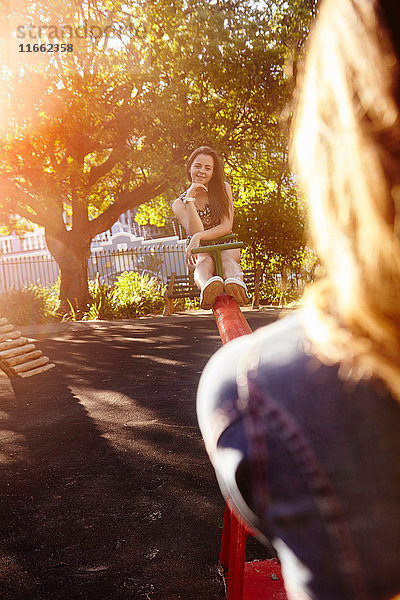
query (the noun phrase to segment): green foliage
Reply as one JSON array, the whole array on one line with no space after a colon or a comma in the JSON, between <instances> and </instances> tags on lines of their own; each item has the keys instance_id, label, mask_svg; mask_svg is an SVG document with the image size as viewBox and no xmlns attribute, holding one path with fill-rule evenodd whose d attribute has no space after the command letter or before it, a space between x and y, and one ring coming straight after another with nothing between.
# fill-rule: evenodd
<instances>
[{"instance_id":1,"label":"green foliage","mask_svg":"<svg viewBox=\"0 0 400 600\"><path fill-rule=\"evenodd\" d=\"M89 288L91 296L91 301L86 310L82 314L71 306L68 314L64 316L64 320L78 321L101 320L114 320L137 317L161 312L164 305L164 295L166 287L159 283L157 279L149 275L130 271L126 271L119 276L114 286L99 283L99 278L89 282Z\"/></svg>"},{"instance_id":2,"label":"green foliage","mask_svg":"<svg viewBox=\"0 0 400 600\"><path fill-rule=\"evenodd\" d=\"M91 296L91 301L86 310L82 314L71 307L69 313L63 318L74 321L81 320L85 321L92 320L115 320L127 318L133 318L144 315L158 313L162 311L164 303L165 286L161 285L155 277L130 271L126 271L119 276L114 286L99 283L99 278L89 282L89 288Z\"/></svg>"},{"instance_id":3,"label":"green foliage","mask_svg":"<svg viewBox=\"0 0 400 600\"><path fill-rule=\"evenodd\" d=\"M161 271L162 273L162 268L163 262L160 254L156 253L152 254L152 252L143 254L143 260L141 264L140 270L145 272L155 277L160 277Z\"/></svg>"},{"instance_id":4,"label":"green foliage","mask_svg":"<svg viewBox=\"0 0 400 600\"><path fill-rule=\"evenodd\" d=\"M234 227L239 239L243 241L247 247L243 257L245 268L253 268L260 264L265 272L276 273L289 266L293 268L299 267L303 258L305 242L305 217L302 205L297 198L294 186L280 185L272 179L264 180L260 177L258 181L243 178L234 182L234 188L236 192L235 209L235 222Z\"/></svg>"},{"instance_id":5,"label":"green foliage","mask_svg":"<svg viewBox=\"0 0 400 600\"><path fill-rule=\"evenodd\" d=\"M146 225L148 224L160 227L165 225L166 219L170 211L170 207L168 202L164 199L154 199L147 203L139 206L137 213L135 217L135 221L140 225Z\"/></svg>"},{"instance_id":6,"label":"green foliage","mask_svg":"<svg viewBox=\"0 0 400 600\"><path fill-rule=\"evenodd\" d=\"M199 296L195 298L179 298L174 300L174 312L192 311L200 308L200 303Z\"/></svg>"},{"instance_id":7,"label":"green foliage","mask_svg":"<svg viewBox=\"0 0 400 600\"><path fill-rule=\"evenodd\" d=\"M271 268L269 269L265 266L260 285L260 303L283 306L292 306L299 305L303 294L307 286L323 275L319 262L315 254L311 248L305 247L303 251L299 253L298 259L292 262L288 261L283 268L278 268L279 262L270 261Z\"/></svg>"},{"instance_id":8,"label":"green foliage","mask_svg":"<svg viewBox=\"0 0 400 600\"><path fill-rule=\"evenodd\" d=\"M62 316L62 321L79 321L80 319L80 311L76 309L75 308L69 300L67 298L67 302L69 307L69 311Z\"/></svg>"},{"instance_id":9,"label":"green foliage","mask_svg":"<svg viewBox=\"0 0 400 600\"><path fill-rule=\"evenodd\" d=\"M171 188L180 187L185 178L182 168L183 161L193 146L205 143L213 144L226 158L233 154L246 156L257 140L268 139L288 96L285 81L285 60L295 38L297 48L306 35L311 11L301 2L263 2L260 6L248 0L238 2L187 0L141 2L103 1L95 0L80 7L54 0L33 3L27 14L4 14L11 32L16 22L68 23L75 27L113 25L115 38L74 37L74 53L65 53L52 60L40 53L27 55L17 52L9 56L3 88L10 93L2 96L7 117L2 124L7 140L6 164L16 176L18 172L26 176L26 188L34 175L41 189L37 191L39 204L35 203L29 216L34 220L46 218L39 206L58 205L64 197L64 209L75 219L72 198L74 191L95 217L126 192L156 176L167 174ZM37 168L32 171L33 160Z\"/></svg>"},{"instance_id":10,"label":"green foliage","mask_svg":"<svg viewBox=\"0 0 400 600\"><path fill-rule=\"evenodd\" d=\"M118 313L121 318L130 318L147 314L161 311L164 304L164 295L166 287L160 284L157 279L146 274L141 274L133 272L124 272L118 277L114 287L113 298L118 307Z\"/></svg>"},{"instance_id":11,"label":"green foliage","mask_svg":"<svg viewBox=\"0 0 400 600\"><path fill-rule=\"evenodd\" d=\"M187 311L198 309L200 308L200 298L198 297L196 298L185 298L184 301L184 305L183 310L189 310Z\"/></svg>"},{"instance_id":12,"label":"green foliage","mask_svg":"<svg viewBox=\"0 0 400 600\"><path fill-rule=\"evenodd\" d=\"M19 290L12 288L7 292L0 295L0 315L6 318L15 325L24 326L42 323L49 321L56 320L56 315L59 303L55 288L45 288L39 285L31 284Z\"/></svg>"},{"instance_id":13,"label":"green foliage","mask_svg":"<svg viewBox=\"0 0 400 600\"><path fill-rule=\"evenodd\" d=\"M271 276L266 276L260 287L260 303L265 305L286 306L296 304L298 304L304 290L303 286L296 284L295 279L288 282L284 283L278 278Z\"/></svg>"},{"instance_id":14,"label":"green foliage","mask_svg":"<svg viewBox=\"0 0 400 600\"><path fill-rule=\"evenodd\" d=\"M313 13L313 5L301 0L255 2L251 0L131 0L96 0L68 3L61 0L43 0L32 3L5 3L7 10L0 8L0 49L6 58L0 84L0 178L3 192L0 198L0 223L15 229L15 215L45 227L49 249L59 264L62 272L61 292L65 299L85 295L86 275L78 260L85 264L85 250L94 236L110 227L122 212L165 194L163 201L142 210L138 220L161 224L168 214L167 204L178 195L186 184L184 162L194 146L210 144L232 165L252 162L256 151L264 156L264 180L277 163L286 164L286 134L279 132L279 118L290 97L294 82L288 77L288 62L296 63ZM72 41L73 52L47 54L18 52L18 44L13 34L20 23L43 25L69 23L73 28L98 27L103 31L111 24L112 34L95 37L88 34L68 40L41 39L45 42ZM36 41L27 35L23 43ZM85 305L86 295L78 304ZM67 289L79 279L74 289Z\"/></svg>"},{"instance_id":15,"label":"green foliage","mask_svg":"<svg viewBox=\"0 0 400 600\"><path fill-rule=\"evenodd\" d=\"M19 290L12 288L7 292L0 295L0 315L6 318L15 325L24 326L63 319L73 321L84 320L111 320L125 318L132 318L162 311L164 303L165 286L161 285L156 278L133 272L124 272L118 278L114 286L100 284L98 279L89 282L89 288L92 300L87 310L82 314L71 306L68 314L59 315L58 285L48 288L37 285L31 284Z\"/></svg>"},{"instance_id":16,"label":"green foliage","mask_svg":"<svg viewBox=\"0 0 400 600\"><path fill-rule=\"evenodd\" d=\"M106 284L100 284L98 276L95 280L89 282L89 291L91 298L91 302L89 308L83 315L82 320L112 320L118 317L118 310L119 312L118 304L115 299L113 287Z\"/></svg>"},{"instance_id":17,"label":"green foliage","mask_svg":"<svg viewBox=\"0 0 400 600\"><path fill-rule=\"evenodd\" d=\"M97 0L79 5L54 0L36 2L25 12L5 15L10 33L17 22L68 24L77 27L113 25L113 38L104 36L95 39L89 35L73 38L74 51L51 57L39 53L9 53L1 97L6 118L0 125L3 159L0 168L20 184L19 196L13 189L13 203L5 202L6 214L18 213L49 229L64 227L61 217L64 211L71 218L66 228L90 215L95 220L110 206L120 205L121 212L129 207L127 195L140 185L168 178L168 201L186 180L182 166L192 147L206 143L215 146L223 156L247 156L256 143L269 137L288 96L285 80L285 63L296 10L296 30L306 32L309 19L303 6L290 7L287 3L265 2L260 6L250 0L235 2L195 0L153 1L147 3ZM90 226L96 233L110 226L103 217L99 231L92 221Z\"/></svg>"}]
</instances>

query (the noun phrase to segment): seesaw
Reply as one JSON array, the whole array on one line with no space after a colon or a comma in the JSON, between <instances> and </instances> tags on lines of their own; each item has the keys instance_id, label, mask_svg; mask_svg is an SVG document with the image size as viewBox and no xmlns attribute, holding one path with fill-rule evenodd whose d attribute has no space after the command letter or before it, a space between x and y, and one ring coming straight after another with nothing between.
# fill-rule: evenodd
<instances>
[{"instance_id":1,"label":"seesaw","mask_svg":"<svg viewBox=\"0 0 400 600\"><path fill-rule=\"evenodd\" d=\"M228 501L225 506L219 565L219 572L224 580L227 600L288 600L284 588L279 561L274 559L246 562L246 539L253 534L247 527L241 518L230 509ZM250 334L252 330L235 300L230 295L222 294L216 298L212 309L219 333L223 344L243 335ZM240 248L244 246L243 242L223 242L235 236L227 236L216 240L212 240L208 246L203 246L192 250L193 254L208 252L214 260L217 275L224 277L221 254L222 251L234 248Z\"/></svg>"},{"instance_id":2,"label":"seesaw","mask_svg":"<svg viewBox=\"0 0 400 600\"><path fill-rule=\"evenodd\" d=\"M9 378L26 378L46 371L54 367L49 358L43 355L41 351L36 349L35 345L26 338L22 336L20 332L15 330L15 327L4 318L0 318L0 368Z\"/></svg>"}]
</instances>

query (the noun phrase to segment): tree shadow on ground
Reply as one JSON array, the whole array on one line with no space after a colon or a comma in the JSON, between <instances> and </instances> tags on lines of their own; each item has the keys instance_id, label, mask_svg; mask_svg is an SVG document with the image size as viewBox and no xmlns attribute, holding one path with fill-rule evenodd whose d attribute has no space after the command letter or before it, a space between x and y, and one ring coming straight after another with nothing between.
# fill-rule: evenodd
<instances>
[{"instance_id":1,"label":"tree shadow on ground","mask_svg":"<svg viewBox=\"0 0 400 600\"><path fill-rule=\"evenodd\" d=\"M1 545L3 558L1 569L0 598L34 600L86 598L99 600L127 598L157 600L223 598L223 589L216 572L222 523L223 503L197 427L195 397L199 376L208 358L220 344L215 325L206 319L182 322L149 320L125 323L99 324L73 328L39 341L41 348L57 365L55 369L28 380L14 380L11 390L0 386L3 451L2 476Z\"/></svg>"}]
</instances>

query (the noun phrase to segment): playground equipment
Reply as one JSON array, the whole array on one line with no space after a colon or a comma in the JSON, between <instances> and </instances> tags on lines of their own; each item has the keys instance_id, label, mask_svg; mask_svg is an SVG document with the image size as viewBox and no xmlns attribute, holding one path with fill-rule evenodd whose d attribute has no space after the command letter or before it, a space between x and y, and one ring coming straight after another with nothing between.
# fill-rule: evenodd
<instances>
[{"instance_id":1,"label":"playground equipment","mask_svg":"<svg viewBox=\"0 0 400 600\"><path fill-rule=\"evenodd\" d=\"M208 246L202 246L198 248L192 249L192 254L202 253L206 252L211 254L215 264L216 270L216 275L223 277L223 269L221 253L224 250L242 248L244 247L244 243L239 241L228 241L231 240L235 240L236 238L235 234L231 234L222 237L215 240L210 240Z\"/></svg>"},{"instance_id":2,"label":"playground equipment","mask_svg":"<svg viewBox=\"0 0 400 600\"><path fill-rule=\"evenodd\" d=\"M246 526L242 519L231 510L227 501L225 507L219 566L219 571L224 580L228 600L288 600L284 588L279 561L274 559L246 562L246 538L254 534ZM216 298L212 309L221 339L224 344L238 337L251 333L251 329L236 301L228 295L222 294ZM243 247L243 242L237 242L217 244L221 240L226 240L226 237L214 241L208 246L193 249L191 253L207 252L211 254L216 266L216 274L223 277L221 252L226 249Z\"/></svg>"},{"instance_id":3,"label":"playground equipment","mask_svg":"<svg viewBox=\"0 0 400 600\"><path fill-rule=\"evenodd\" d=\"M26 338L21 336L20 332L15 330L14 326L8 322L6 318L0 318L0 368L9 378L26 378L48 370L54 367L49 358L43 355L41 351L36 349L35 345Z\"/></svg>"}]
</instances>

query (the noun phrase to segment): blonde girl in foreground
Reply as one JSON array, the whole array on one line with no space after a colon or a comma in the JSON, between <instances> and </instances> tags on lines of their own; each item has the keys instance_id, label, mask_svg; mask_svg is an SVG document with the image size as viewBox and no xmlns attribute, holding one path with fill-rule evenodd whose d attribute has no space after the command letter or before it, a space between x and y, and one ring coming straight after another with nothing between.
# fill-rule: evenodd
<instances>
[{"instance_id":1,"label":"blonde girl in foreground","mask_svg":"<svg viewBox=\"0 0 400 600\"><path fill-rule=\"evenodd\" d=\"M286 590L290 600L389 600L400 593L400 65L400 2L391 0L322 0L318 22L311 35L293 135L293 145L297 168L309 203L312 230L318 253L326 269L326 277L309 291L300 310L270 326L225 346L208 364L201 379L198 396L198 414L203 435L224 492L263 539L273 543L281 561Z\"/></svg>"}]
</instances>

